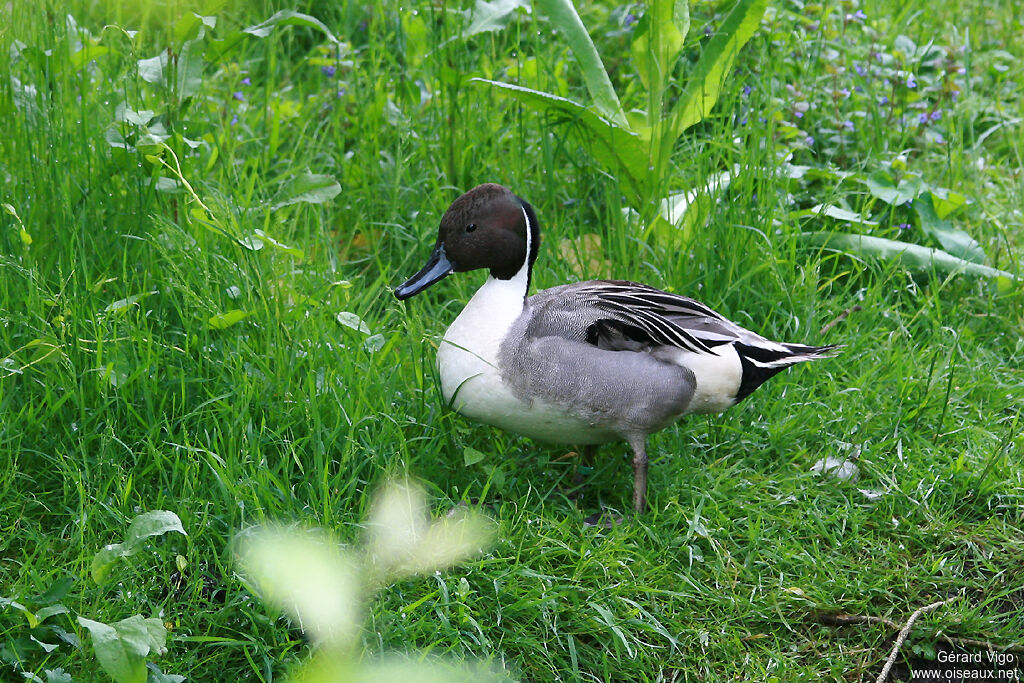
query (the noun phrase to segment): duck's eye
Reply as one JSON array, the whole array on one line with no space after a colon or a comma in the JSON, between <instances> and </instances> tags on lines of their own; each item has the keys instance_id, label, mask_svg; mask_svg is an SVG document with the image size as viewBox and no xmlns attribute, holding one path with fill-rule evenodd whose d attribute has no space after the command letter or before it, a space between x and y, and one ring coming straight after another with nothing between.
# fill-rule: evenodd
<instances>
[{"instance_id":1,"label":"duck's eye","mask_svg":"<svg viewBox=\"0 0 1024 683\"><path fill-rule=\"evenodd\" d=\"M466 226L465 231L468 233L475 231L477 229L477 225L471 223Z\"/></svg>"}]
</instances>

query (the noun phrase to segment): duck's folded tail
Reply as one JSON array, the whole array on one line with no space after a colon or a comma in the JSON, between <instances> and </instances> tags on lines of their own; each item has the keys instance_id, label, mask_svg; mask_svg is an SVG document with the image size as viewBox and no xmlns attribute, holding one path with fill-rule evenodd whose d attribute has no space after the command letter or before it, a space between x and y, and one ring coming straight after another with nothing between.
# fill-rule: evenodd
<instances>
[{"instance_id":1,"label":"duck's folded tail","mask_svg":"<svg viewBox=\"0 0 1024 683\"><path fill-rule=\"evenodd\" d=\"M831 345L815 346L787 343L763 345L736 343L735 348L739 356L743 371L740 389L736 398L736 403L742 400L775 374L794 364L836 356L843 345Z\"/></svg>"}]
</instances>

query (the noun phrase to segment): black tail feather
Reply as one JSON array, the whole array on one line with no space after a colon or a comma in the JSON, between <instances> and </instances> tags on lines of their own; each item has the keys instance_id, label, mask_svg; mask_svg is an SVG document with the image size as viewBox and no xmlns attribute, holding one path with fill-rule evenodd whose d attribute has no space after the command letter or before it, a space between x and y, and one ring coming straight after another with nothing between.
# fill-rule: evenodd
<instances>
[{"instance_id":1,"label":"black tail feather","mask_svg":"<svg viewBox=\"0 0 1024 683\"><path fill-rule=\"evenodd\" d=\"M740 359L742 370L742 376L740 388L736 398L737 403L741 401L769 379L790 366L802 362L832 357L831 352L843 347L840 345L813 346L798 344L782 344L783 349L749 345L737 342L735 347Z\"/></svg>"}]
</instances>

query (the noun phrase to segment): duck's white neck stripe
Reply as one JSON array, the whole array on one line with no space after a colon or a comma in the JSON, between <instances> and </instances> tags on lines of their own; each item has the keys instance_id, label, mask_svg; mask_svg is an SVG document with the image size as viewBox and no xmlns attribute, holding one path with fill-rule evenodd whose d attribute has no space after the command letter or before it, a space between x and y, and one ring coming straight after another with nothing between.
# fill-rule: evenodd
<instances>
[{"instance_id":1,"label":"duck's white neck stripe","mask_svg":"<svg viewBox=\"0 0 1024 683\"><path fill-rule=\"evenodd\" d=\"M523 264L513 277L511 281L517 283L522 282L523 294L525 299L529 285L529 277L533 227L531 223L529 214L524 207L521 207L523 214L526 227L526 241L525 258Z\"/></svg>"}]
</instances>

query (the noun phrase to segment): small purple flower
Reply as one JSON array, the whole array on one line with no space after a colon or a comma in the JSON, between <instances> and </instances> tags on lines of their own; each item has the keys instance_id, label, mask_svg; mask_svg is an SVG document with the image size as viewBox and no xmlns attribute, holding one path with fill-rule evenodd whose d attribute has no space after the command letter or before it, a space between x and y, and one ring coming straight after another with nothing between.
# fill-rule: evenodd
<instances>
[{"instance_id":1,"label":"small purple flower","mask_svg":"<svg viewBox=\"0 0 1024 683\"><path fill-rule=\"evenodd\" d=\"M747 116L743 116L738 122L740 126L746 126L748 122Z\"/></svg>"},{"instance_id":2,"label":"small purple flower","mask_svg":"<svg viewBox=\"0 0 1024 683\"><path fill-rule=\"evenodd\" d=\"M842 123L842 127L846 130L852 132L856 129L853 122L848 120Z\"/></svg>"},{"instance_id":3,"label":"small purple flower","mask_svg":"<svg viewBox=\"0 0 1024 683\"><path fill-rule=\"evenodd\" d=\"M941 109L936 109L929 115L930 121L937 121L941 120L943 112Z\"/></svg>"},{"instance_id":4,"label":"small purple flower","mask_svg":"<svg viewBox=\"0 0 1024 683\"><path fill-rule=\"evenodd\" d=\"M238 122L238 116L234 115L231 120L230 125L231 127L235 126Z\"/></svg>"},{"instance_id":5,"label":"small purple flower","mask_svg":"<svg viewBox=\"0 0 1024 683\"><path fill-rule=\"evenodd\" d=\"M804 114L804 112L798 110L794 112L795 117L798 118L803 118Z\"/></svg>"},{"instance_id":6,"label":"small purple flower","mask_svg":"<svg viewBox=\"0 0 1024 683\"><path fill-rule=\"evenodd\" d=\"M333 65L326 65L321 68L323 74L329 78L334 77L337 68Z\"/></svg>"},{"instance_id":7,"label":"small purple flower","mask_svg":"<svg viewBox=\"0 0 1024 683\"><path fill-rule=\"evenodd\" d=\"M936 143L941 145L945 143L945 140L943 136L939 132L935 132L934 135L934 139Z\"/></svg>"},{"instance_id":8,"label":"small purple flower","mask_svg":"<svg viewBox=\"0 0 1024 683\"><path fill-rule=\"evenodd\" d=\"M814 145L815 140L813 136L807 135L804 139L804 144L809 147Z\"/></svg>"},{"instance_id":9,"label":"small purple flower","mask_svg":"<svg viewBox=\"0 0 1024 683\"><path fill-rule=\"evenodd\" d=\"M708 37L712 35L713 30L711 26L709 25L705 25L703 30L705 38L706 37Z\"/></svg>"},{"instance_id":10,"label":"small purple flower","mask_svg":"<svg viewBox=\"0 0 1024 683\"><path fill-rule=\"evenodd\" d=\"M864 92L864 88L862 86L858 85L857 84L854 88L855 91L859 93L863 93Z\"/></svg>"},{"instance_id":11,"label":"small purple flower","mask_svg":"<svg viewBox=\"0 0 1024 683\"><path fill-rule=\"evenodd\" d=\"M749 96L752 90L751 86L747 85L745 85L742 91L742 95L745 97Z\"/></svg>"},{"instance_id":12,"label":"small purple flower","mask_svg":"<svg viewBox=\"0 0 1024 683\"><path fill-rule=\"evenodd\" d=\"M921 124L925 124L927 123L929 119L929 115L926 113L920 113L918 116L918 123Z\"/></svg>"},{"instance_id":13,"label":"small purple flower","mask_svg":"<svg viewBox=\"0 0 1024 683\"><path fill-rule=\"evenodd\" d=\"M859 63L855 62L854 67L856 72L859 76L863 77L867 74L867 70L864 66Z\"/></svg>"},{"instance_id":14,"label":"small purple flower","mask_svg":"<svg viewBox=\"0 0 1024 683\"><path fill-rule=\"evenodd\" d=\"M879 100L879 104L884 106L885 105L889 103L889 97L882 95Z\"/></svg>"},{"instance_id":15,"label":"small purple flower","mask_svg":"<svg viewBox=\"0 0 1024 683\"><path fill-rule=\"evenodd\" d=\"M240 101L244 101L244 96L242 92L240 91L235 91L232 96L235 100Z\"/></svg>"},{"instance_id":16,"label":"small purple flower","mask_svg":"<svg viewBox=\"0 0 1024 683\"><path fill-rule=\"evenodd\" d=\"M339 98L343 98L346 94L347 92L345 88L340 88L337 92L337 97Z\"/></svg>"},{"instance_id":17,"label":"small purple flower","mask_svg":"<svg viewBox=\"0 0 1024 683\"><path fill-rule=\"evenodd\" d=\"M815 33L819 30L820 26L820 22L812 22L805 27L806 31L810 33Z\"/></svg>"},{"instance_id":18,"label":"small purple flower","mask_svg":"<svg viewBox=\"0 0 1024 683\"><path fill-rule=\"evenodd\" d=\"M951 97L953 102L956 103L960 95L961 90L954 90L951 93Z\"/></svg>"},{"instance_id":19,"label":"small purple flower","mask_svg":"<svg viewBox=\"0 0 1024 683\"><path fill-rule=\"evenodd\" d=\"M897 225L897 228L902 231L902 230L906 230L910 228L912 226L908 223L901 223Z\"/></svg>"},{"instance_id":20,"label":"small purple flower","mask_svg":"<svg viewBox=\"0 0 1024 683\"><path fill-rule=\"evenodd\" d=\"M846 88L842 88L835 94L839 97L846 99L850 97L850 90Z\"/></svg>"},{"instance_id":21,"label":"small purple flower","mask_svg":"<svg viewBox=\"0 0 1024 683\"><path fill-rule=\"evenodd\" d=\"M914 75L912 73L907 76L906 82L906 87L912 89L916 88L917 82Z\"/></svg>"},{"instance_id":22,"label":"small purple flower","mask_svg":"<svg viewBox=\"0 0 1024 683\"><path fill-rule=\"evenodd\" d=\"M859 9L853 14L854 18L860 21L864 21L867 17L866 13Z\"/></svg>"},{"instance_id":23,"label":"small purple flower","mask_svg":"<svg viewBox=\"0 0 1024 683\"><path fill-rule=\"evenodd\" d=\"M250 77L246 77L241 80L241 85L246 86L247 86L251 85L251 81Z\"/></svg>"},{"instance_id":24,"label":"small purple flower","mask_svg":"<svg viewBox=\"0 0 1024 683\"><path fill-rule=\"evenodd\" d=\"M624 19L624 26L628 27L633 25L638 21L637 17L633 13L628 13Z\"/></svg>"}]
</instances>

